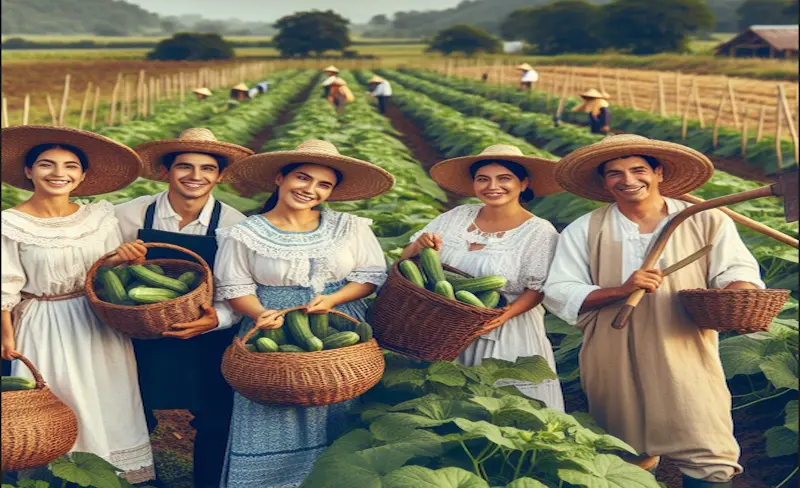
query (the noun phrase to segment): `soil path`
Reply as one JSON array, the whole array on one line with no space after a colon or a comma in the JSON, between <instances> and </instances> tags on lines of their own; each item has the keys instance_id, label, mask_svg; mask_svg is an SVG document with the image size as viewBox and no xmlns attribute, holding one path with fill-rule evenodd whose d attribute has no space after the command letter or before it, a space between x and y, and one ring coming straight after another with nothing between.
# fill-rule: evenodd
<instances>
[{"instance_id":1,"label":"soil path","mask_svg":"<svg viewBox=\"0 0 800 488\"><path fill-rule=\"evenodd\" d=\"M259 152L266 142L271 139L276 128L289 122L293 117L298 106L305 102L316 85L316 77L305 89L282 110L276 123L265 127L258 133L254 137L246 146L254 151Z\"/></svg>"}]
</instances>

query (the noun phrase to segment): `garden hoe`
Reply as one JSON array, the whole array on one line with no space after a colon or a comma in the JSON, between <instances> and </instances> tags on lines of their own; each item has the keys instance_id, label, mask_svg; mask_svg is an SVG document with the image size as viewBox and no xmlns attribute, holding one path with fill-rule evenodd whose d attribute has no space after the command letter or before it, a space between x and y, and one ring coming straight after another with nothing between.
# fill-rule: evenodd
<instances>
[{"instance_id":1,"label":"garden hoe","mask_svg":"<svg viewBox=\"0 0 800 488\"><path fill-rule=\"evenodd\" d=\"M784 197L784 214L787 222L796 222L798 218L798 171L778 175L777 183L752 190L707 200L691 206L678 213L665 227L659 235L648 254L641 268L643 270L652 269L661 255L669 238L680 224L693 215L703 211L724 206L765 197L773 196ZM630 295L623 306L618 312L612 324L615 329L623 329L628 323L635 308L645 293L644 289L639 289Z\"/></svg>"}]
</instances>

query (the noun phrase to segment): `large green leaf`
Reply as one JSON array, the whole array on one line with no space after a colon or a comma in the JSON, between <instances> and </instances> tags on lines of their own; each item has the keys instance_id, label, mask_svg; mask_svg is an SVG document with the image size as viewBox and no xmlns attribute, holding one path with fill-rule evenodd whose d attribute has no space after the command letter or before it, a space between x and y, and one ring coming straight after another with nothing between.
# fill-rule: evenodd
<instances>
[{"instance_id":1,"label":"large green leaf","mask_svg":"<svg viewBox=\"0 0 800 488\"><path fill-rule=\"evenodd\" d=\"M419 466L406 466L387 475L384 479L383 484L384 488L489 488L488 484L481 478L472 473L459 468L451 467L434 470Z\"/></svg>"},{"instance_id":2,"label":"large green leaf","mask_svg":"<svg viewBox=\"0 0 800 488\"><path fill-rule=\"evenodd\" d=\"M766 444L766 451L768 456L775 457L794 455L798 454L798 433L784 426L777 426L769 429L765 432Z\"/></svg>"},{"instance_id":3,"label":"large green leaf","mask_svg":"<svg viewBox=\"0 0 800 488\"><path fill-rule=\"evenodd\" d=\"M761 370L773 385L777 388L786 388L798 390L798 355L787 352L783 352L767 357L760 366Z\"/></svg>"},{"instance_id":4,"label":"large green leaf","mask_svg":"<svg viewBox=\"0 0 800 488\"><path fill-rule=\"evenodd\" d=\"M741 335L728 338L720 342L719 347L719 352L723 365L726 377L730 379L739 374L746 375L756 374L761 372L760 365L763 360L764 349L767 341L754 339L748 335Z\"/></svg>"},{"instance_id":5,"label":"large green leaf","mask_svg":"<svg viewBox=\"0 0 800 488\"><path fill-rule=\"evenodd\" d=\"M505 486L505 488L547 488L546 485L534 479L525 477L527 478L520 478L516 480Z\"/></svg>"},{"instance_id":6,"label":"large green leaf","mask_svg":"<svg viewBox=\"0 0 800 488\"><path fill-rule=\"evenodd\" d=\"M464 386L466 383L466 378L459 368L455 364L448 362L436 362L429 367L428 371L427 380L430 381L444 384L450 386Z\"/></svg>"},{"instance_id":7,"label":"large green leaf","mask_svg":"<svg viewBox=\"0 0 800 488\"><path fill-rule=\"evenodd\" d=\"M500 427L485 421L473 422L469 420L460 418L456 418L452 420L462 431L475 437L483 437L498 445L512 449L516 448L515 444L504 436Z\"/></svg>"},{"instance_id":8,"label":"large green leaf","mask_svg":"<svg viewBox=\"0 0 800 488\"><path fill-rule=\"evenodd\" d=\"M659 488L653 475L635 465L626 462L614 455L600 454L595 459L590 473L574 469L558 469L558 475L563 481L586 488Z\"/></svg>"},{"instance_id":9,"label":"large green leaf","mask_svg":"<svg viewBox=\"0 0 800 488\"><path fill-rule=\"evenodd\" d=\"M496 359L484 360L483 365L487 367L495 379L508 379L536 383L540 383L546 380L553 380L558 379L556 375L542 356L534 356L532 357L524 357L518 358L516 362L512 363Z\"/></svg>"},{"instance_id":10,"label":"large green leaf","mask_svg":"<svg viewBox=\"0 0 800 488\"><path fill-rule=\"evenodd\" d=\"M784 426L788 429L796 433L798 432L798 400L792 400L788 402L785 408L785 422Z\"/></svg>"},{"instance_id":11,"label":"large green leaf","mask_svg":"<svg viewBox=\"0 0 800 488\"><path fill-rule=\"evenodd\" d=\"M90 453L80 452L74 452L68 457L63 457L54 461L48 466L53 475L70 482L75 483L82 487L92 486L98 488L121 488L121 483L118 474L121 470L117 468L98 456Z\"/></svg>"}]
</instances>

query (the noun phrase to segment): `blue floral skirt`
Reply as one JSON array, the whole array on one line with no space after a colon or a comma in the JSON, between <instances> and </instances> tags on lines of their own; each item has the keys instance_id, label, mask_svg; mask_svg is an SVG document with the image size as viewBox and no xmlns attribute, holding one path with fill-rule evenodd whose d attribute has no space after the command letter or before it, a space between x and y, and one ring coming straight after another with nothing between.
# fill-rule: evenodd
<instances>
[{"instance_id":1,"label":"blue floral skirt","mask_svg":"<svg viewBox=\"0 0 800 488\"><path fill-rule=\"evenodd\" d=\"M331 405L316 407L289 407L260 405L234 392L234 404L225 462L220 488L293 488L299 486L309 473L316 458L342 433L346 423L346 413L359 399L354 399ZM316 295L310 287L270 287L258 285L257 294L264 308L279 310L306 304ZM367 305L362 299L335 308L360 320L365 320ZM331 294L343 287L348 282L340 281L326 284L322 294ZM245 319L241 324L240 337L253 327L252 319Z\"/></svg>"}]
</instances>

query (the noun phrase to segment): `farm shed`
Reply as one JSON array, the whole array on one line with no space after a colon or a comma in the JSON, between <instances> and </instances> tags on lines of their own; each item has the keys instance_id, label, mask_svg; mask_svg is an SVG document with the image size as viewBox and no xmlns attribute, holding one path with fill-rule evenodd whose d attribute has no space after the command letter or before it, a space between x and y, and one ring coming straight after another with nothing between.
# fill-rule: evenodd
<instances>
[{"instance_id":1,"label":"farm shed","mask_svg":"<svg viewBox=\"0 0 800 488\"><path fill-rule=\"evenodd\" d=\"M727 42L720 45L716 48L716 54L734 57L790 58L798 56L798 50L799 46L797 25L754 25Z\"/></svg>"}]
</instances>

